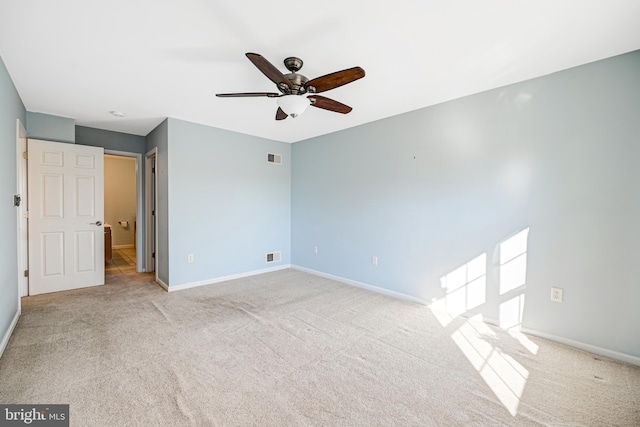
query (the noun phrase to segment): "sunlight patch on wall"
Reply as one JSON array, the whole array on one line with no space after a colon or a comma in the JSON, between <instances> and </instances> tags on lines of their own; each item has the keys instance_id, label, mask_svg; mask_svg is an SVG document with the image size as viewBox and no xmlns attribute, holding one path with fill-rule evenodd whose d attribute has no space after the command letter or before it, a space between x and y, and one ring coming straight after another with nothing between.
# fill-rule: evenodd
<instances>
[{"instance_id":1,"label":"sunlight patch on wall","mask_svg":"<svg viewBox=\"0 0 640 427\"><path fill-rule=\"evenodd\" d=\"M489 326L481 322L469 320L450 336L503 405L512 416L516 416L518 407L529 375L528 371L512 357L501 351L499 338Z\"/></svg>"},{"instance_id":2,"label":"sunlight patch on wall","mask_svg":"<svg viewBox=\"0 0 640 427\"><path fill-rule=\"evenodd\" d=\"M515 328L521 326L524 306L525 296L524 294L520 294L509 300L500 304L499 309L499 313L500 327L505 329Z\"/></svg>"},{"instance_id":3,"label":"sunlight patch on wall","mask_svg":"<svg viewBox=\"0 0 640 427\"><path fill-rule=\"evenodd\" d=\"M499 247L499 295L509 298L499 304L499 323L500 327L506 329L515 328L519 328L522 322L525 303L525 297L524 292L526 285L528 234L530 228L526 228L501 243ZM517 294L512 296L515 291Z\"/></svg>"},{"instance_id":4,"label":"sunlight patch on wall","mask_svg":"<svg viewBox=\"0 0 640 427\"><path fill-rule=\"evenodd\" d=\"M487 259L486 252L470 261L457 268L440 279L441 285L445 292L444 298L439 299L433 302L430 307L442 325L446 326L453 318L465 313L474 308L478 307L486 302L486 290L487 282L486 278L487 268Z\"/></svg>"},{"instance_id":5,"label":"sunlight patch on wall","mask_svg":"<svg viewBox=\"0 0 640 427\"><path fill-rule=\"evenodd\" d=\"M526 228L512 237L506 240L500 244L500 296L508 292L524 285L526 281L527 255L527 244L529 228Z\"/></svg>"}]
</instances>

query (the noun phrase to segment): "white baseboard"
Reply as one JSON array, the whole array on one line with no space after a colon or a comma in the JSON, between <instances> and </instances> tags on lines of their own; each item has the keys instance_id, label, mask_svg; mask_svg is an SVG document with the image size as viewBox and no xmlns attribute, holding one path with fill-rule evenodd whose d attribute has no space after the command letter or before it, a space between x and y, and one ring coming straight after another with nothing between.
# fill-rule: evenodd
<instances>
[{"instance_id":1,"label":"white baseboard","mask_svg":"<svg viewBox=\"0 0 640 427\"><path fill-rule=\"evenodd\" d=\"M8 329L5 333L0 344L0 358L1 358L8 344L10 338L17 324L19 318L21 314L21 310L19 309L18 309Z\"/></svg>"},{"instance_id":2,"label":"white baseboard","mask_svg":"<svg viewBox=\"0 0 640 427\"><path fill-rule=\"evenodd\" d=\"M160 281L160 285L170 292L178 291L192 288L202 286L233 280L257 275L291 268L291 264L287 264L274 267L251 271L243 273L208 279L200 281L168 286Z\"/></svg>"},{"instance_id":3,"label":"white baseboard","mask_svg":"<svg viewBox=\"0 0 640 427\"><path fill-rule=\"evenodd\" d=\"M599 355L631 364L640 366L640 357L614 351L561 337L523 327L519 330L524 333L532 335ZM424 305L430 305L425 301L416 297L367 284L326 273L295 265L292 265L291 268L349 285L354 286L400 299ZM483 317L484 322L500 327L497 319Z\"/></svg>"},{"instance_id":4,"label":"white baseboard","mask_svg":"<svg viewBox=\"0 0 640 427\"><path fill-rule=\"evenodd\" d=\"M640 366L640 357L618 352L592 345L562 337L536 330L523 327L519 329L523 333L532 335L582 350L595 354L635 365Z\"/></svg>"},{"instance_id":5,"label":"white baseboard","mask_svg":"<svg viewBox=\"0 0 640 427\"><path fill-rule=\"evenodd\" d=\"M323 277L332 280L349 285L365 289L388 296L407 301L424 305L429 305L426 301L414 296L409 295L364 283L338 276L299 266L292 264L291 268L321 277Z\"/></svg>"},{"instance_id":6,"label":"white baseboard","mask_svg":"<svg viewBox=\"0 0 640 427\"><path fill-rule=\"evenodd\" d=\"M134 244L126 244L122 245L112 245L112 249L121 249L134 248Z\"/></svg>"},{"instance_id":7,"label":"white baseboard","mask_svg":"<svg viewBox=\"0 0 640 427\"><path fill-rule=\"evenodd\" d=\"M169 291L169 286L165 283L159 278L156 278L156 283L158 283L164 290Z\"/></svg>"}]
</instances>

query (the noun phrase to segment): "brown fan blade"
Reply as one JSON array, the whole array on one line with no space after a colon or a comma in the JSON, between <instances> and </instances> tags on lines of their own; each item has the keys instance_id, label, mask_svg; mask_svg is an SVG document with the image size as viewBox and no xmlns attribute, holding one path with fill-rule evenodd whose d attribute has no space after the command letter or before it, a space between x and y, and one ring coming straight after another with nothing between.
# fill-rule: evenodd
<instances>
[{"instance_id":1,"label":"brown fan blade","mask_svg":"<svg viewBox=\"0 0 640 427\"><path fill-rule=\"evenodd\" d=\"M287 87L292 88L292 83L273 65L266 59L262 56L258 54L252 53L246 53L247 58L267 77L273 82L277 84L285 84Z\"/></svg>"},{"instance_id":2,"label":"brown fan blade","mask_svg":"<svg viewBox=\"0 0 640 427\"><path fill-rule=\"evenodd\" d=\"M287 118L289 116L279 107L277 111L275 119L278 120L283 120Z\"/></svg>"},{"instance_id":3,"label":"brown fan blade","mask_svg":"<svg viewBox=\"0 0 640 427\"><path fill-rule=\"evenodd\" d=\"M314 87L316 93L319 93L330 90L357 80L365 76L365 71L360 67L354 67L352 68L336 72L313 79L304 84L304 88Z\"/></svg>"},{"instance_id":4,"label":"brown fan blade","mask_svg":"<svg viewBox=\"0 0 640 427\"><path fill-rule=\"evenodd\" d=\"M252 92L250 93L234 93L216 94L217 97L278 97L281 95L277 93L259 92Z\"/></svg>"},{"instance_id":5,"label":"brown fan blade","mask_svg":"<svg viewBox=\"0 0 640 427\"><path fill-rule=\"evenodd\" d=\"M344 114L351 112L353 108L334 100L323 96L317 95L312 95L307 98L309 98L312 106Z\"/></svg>"}]
</instances>

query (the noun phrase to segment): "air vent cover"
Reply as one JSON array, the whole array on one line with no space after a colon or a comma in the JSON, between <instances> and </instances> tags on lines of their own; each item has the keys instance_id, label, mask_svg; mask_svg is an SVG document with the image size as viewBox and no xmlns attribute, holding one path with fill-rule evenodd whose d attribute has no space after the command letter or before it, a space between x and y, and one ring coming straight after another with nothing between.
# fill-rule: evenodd
<instances>
[{"instance_id":1,"label":"air vent cover","mask_svg":"<svg viewBox=\"0 0 640 427\"><path fill-rule=\"evenodd\" d=\"M266 261L267 263L278 262L281 260L281 253L279 250L278 252L268 253L266 255Z\"/></svg>"},{"instance_id":2,"label":"air vent cover","mask_svg":"<svg viewBox=\"0 0 640 427\"><path fill-rule=\"evenodd\" d=\"M282 155L273 153L267 153L267 162L279 165L283 164L282 163Z\"/></svg>"}]
</instances>

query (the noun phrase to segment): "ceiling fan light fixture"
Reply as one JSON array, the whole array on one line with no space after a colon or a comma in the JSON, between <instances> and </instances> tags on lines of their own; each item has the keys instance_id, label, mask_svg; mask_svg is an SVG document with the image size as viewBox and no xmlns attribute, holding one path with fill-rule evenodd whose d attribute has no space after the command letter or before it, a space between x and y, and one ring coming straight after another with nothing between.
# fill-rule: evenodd
<instances>
[{"instance_id":1,"label":"ceiling fan light fixture","mask_svg":"<svg viewBox=\"0 0 640 427\"><path fill-rule=\"evenodd\" d=\"M298 116L303 113L310 104L310 100L304 96L296 95L285 95L278 98L277 103L280 108L288 115L294 118Z\"/></svg>"}]
</instances>

